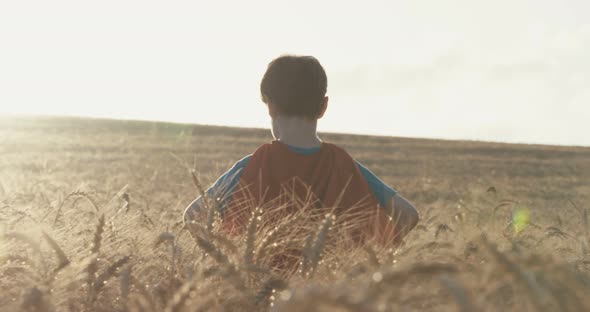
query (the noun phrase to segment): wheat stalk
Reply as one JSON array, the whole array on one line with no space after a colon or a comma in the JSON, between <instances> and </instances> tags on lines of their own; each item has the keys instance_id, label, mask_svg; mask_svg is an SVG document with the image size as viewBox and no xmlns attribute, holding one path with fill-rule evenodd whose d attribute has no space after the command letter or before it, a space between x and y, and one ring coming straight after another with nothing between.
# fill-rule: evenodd
<instances>
[{"instance_id":1,"label":"wheat stalk","mask_svg":"<svg viewBox=\"0 0 590 312\"><path fill-rule=\"evenodd\" d=\"M130 258L127 255L111 264L106 270L97 277L93 283L93 298L97 298L96 297L109 279L114 276L117 270L123 266L128 262Z\"/></svg>"},{"instance_id":2,"label":"wheat stalk","mask_svg":"<svg viewBox=\"0 0 590 312\"><path fill-rule=\"evenodd\" d=\"M23 297L23 301L21 305L21 308L26 311L37 312L49 312L54 310L46 300L43 292L36 287L32 287L25 293Z\"/></svg>"},{"instance_id":3,"label":"wheat stalk","mask_svg":"<svg viewBox=\"0 0 590 312\"><path fill-rule=\"evenodd\" d=\"M134 288L140 292L135 292L130 294L129 298L126 305L129 311L145 312L146 311L155 311L156 305L152 298L151 294L143 283L137 279L133 274L129 274L129 279Z\"/></svg>"},{"instance_id":4,"label":"wheat stalk","mask_svg":"<svg viewBox=\"0 0 590 312\"><path fill-rule=\"evenodd\" d=\"M53 227L55 227L61 215L61 212L65 203L66 203L69 198L75 197L79 197L84 198L92 205L96 212L97 212L101 211L98 205L94 199L92 198L90 194L84 191L80 190L75 190L66 195L66 196L61 202L56 212L56 215L53 222Z\"/></svg>"},{"instance_id":5,"label":"wheat stalk","mask_svg":"<svg viewBox=\"0 0 590 312\"><path fill-rule=\"evenodd\" d=\"M265 282L255 296L254 301L257 306L264 302L277 290L283 290L288 287L288 283L281 278L275 277L271 277Z\"/></svg>"},{"instance_id":6,"label":"wheat stalk","mask_svg":"<svg viewBox=\"0 0 590 312\"><path fill-rule=\"evenodd\" d=\"M261 212L261 209L257 206L252 213L249 221L247 226L246 247L245 246L244 262L247 266L251 264L254 256L254 243L255 243L257 227Z\"/></svg>"},{"instance_id":7,"label":"wheat stalk","mask_svg":"<svg viewBox=\"0 0 590 312\"><path fill-rule=\"evenodd\" d=\"M550 281L546 280L543 274L541 272L536 280L540 283L550 291L556 300L559 307L565 311L587 311L589 307L583 303L569 285L572 285L569 283L562 283L559 281L554 280Z\"/></svg>"},{"instance_id":8,"label":"wheat stalk","mask_svg":"<svg viewBox=\"0 0 590 312\"><path fill-rule=\"evenodd\" d=\"M232 240L223 235L215 233L209 233L205 227L193 221L192 223L186 224L186 228L193 228L188 232L193 233L197 236L205 237L218 243L223 247L227 249L232 252L237 253L238 248Z\"/></svg>"},{"instance_id":9,"label":"wheat stalk","mask_svg":"<svg viewBox=\"0 0 590 312\"><path fill-rule=\"evenodd\" d=\"M552 306L550 300L553 296L535 280L534 273L525 271L519 266L499 251L497 249L495 245L488 241L486 236L482 234L482 241L483 243L501 266L505 268L506 271L513 274L519 282L526 287L531 297L531 301L539 311L548 311Z\"/></svg>"},{"instance_id":10,"label":"wheat stalk","mask_svg":"<svg viewBox=\"0 0 590 312\"><path fill-rule=\"evenodd\" d=\"M311 253L311 249L313 245L314 232L310 232L307 238L303 247L302 254L302 259L300 263L300 273L304 278L307 274L310 261Z\"/></svg>"},{"instance_id":11,"label":"wheat stalk","mask_svg":"<svg viewBox=\"0 0 590 312\"><path fill-rule=\"evenodd\" d=\"M366 253L367 253L369 264L374 268L378 267L381 265L379 260L375 252L372 247L368 244L363 247L363 248Z\"/></svg>"},{"instance_id":12,"label":"wheat stalk","mask_svg":"<svg viewBox=\"0 0 590 312\"><path fill-rule=\"evenodd\" d=\"M161 233L160 233L156 240L154 244L154 247L157 247L164 242L168 242L173 245L174 244L175 236L173 233L167 232L163 232Z\"/></svg>"},{"instance_id":13,"label":"wheat stalk","mask_svg":"<svg viewBox=\"0 0 590 312\"><path fill-rule=\"evenodd\" d=\"M170 299L164 310L166 312L176 312L181 311L186 302L195 286L195 280L189 280L182 285L173 295L171 301Z\"/></svg>"},{"instance_id":14,"label":"wheat stalk","mask_svg":"<svg viewBox=\"0 0 590 312\"><path fill-rule=\"evenodd\" d=\"M169 278L170 283L172 284L174 280L176 272L176 262L177 254L176 237L173 233L167 232L162 232L158 237L153 247L158 247L161 243L165 242L169 242L171 250Z\"/></svg>"},{"instance_id":15,"label":"wheat stalk","mask_svg":"<svg viewBox=\"0 0 590 312\"><path fill-rule=\"evenodd\" d=\"M104 230L105 223L105 219L104 214L100 215L94 234L93 242L90 250L91 258L89 263L86 268L87 278L87 283L90 291L92 289L94 280L95 280L96 276L95 277L98 267L98 258L101 246L102 239L102 235Z\"/></svg>"},{"instance_id":16,"label":"wheat stalk","mask_svg":"<svg viewBox=\"0 0 590 312\"><path fill-rule=\"evenodd\" d=\"M58 259L58 265L54 272L57 272L63 268L70 264L70 260L68 258L65 253L55 240L48 235L45 231L42 231L43 236L48 243L54 251Z\"/></svg>"},{"instance_id":17,"label":"wheat stalk","mask_svg":"<svg viewBox=\"0 0 590 312\"><path fill-rule=\"evenodd\" d=\"M247 289L244 280L240 274L236 267L222 251L210 242L198 236L197 236L196 240L198 245L208 254L220 265L220 270L214 272L226 279L230 280L235 288L241 291L245 291Z\"/></svg>"},{"instance_id":18,"label":"wheat stalk","mask_svg":"<svg viewBox=\"0 0 590 312\"><path fill-rule=\"evenodd\" d=\"M156 307L154 303L149 296L143 293L137 294L135 293L130 296L126 307L128 311L133 312L149 312L156 311L155 308Z\"/></svg>"},{"instance_id":19,"label":"wheat stalk","mask_svg":"<svg viewBox=\"0 0 590 312\"><path fill-rule=\"evenodd\" d=\"M455 301L459 306L461 312L479 311L481 309L476 309L471 300L464 287L463 287L454 279L449 275L443 275L440 279L440 283L447 289L452 296Z\"/></svg>"},{"instance_id":20,"label":"wheat stalk","mask_svg":"<svg viewBox=\"0 0 590 312\"><path fill-rule=\"evenodd\" d=\"M213 257L219 264L224 265L229 265L230 263L229 258L220 250L213 244L207 240L197 235L196 240L198 245L207 253Z\"/></svg>"},{"instance_id":21,"label":"wheat stalk","mask_svg":"<svg viewBox=\"0 0 590 312\"><path fill-rule=\"evenodd\" d=\"M125 300L128 298L130 290L130 283L132 266L130 265L124 268L123 268L119 274L119 278L120 286L121 297Z\"/></svg>"},{"instance_id":22,"label":"wheat stalk","mask_svg":"<svg viewBox=\"0 0 590 312\"><path fill-rule=\"evenodd\" d=\"M256 257L256 261L259 265L263 261L269 248L268 247L274 244L277 240L287 229L291 229L291 230L299 225L301 220L308 216L306 213L299 213L293 217L289 217L274 227L267 233L263 237L258 247L255 252Z\"/></svg>"},{"instance_id":23,"label":"wheat stalk","mask_svg":"<svg viewBox=\"0 0 590 312\"><path fill-rule=\"evenodd\" d=\"M331 226L335 220L335 214L327 213L324 218L319 229L316 239L311 244L311 236L307 239L306 244L304 247L304 255L302 269L302 273L304 276L311 277L315 274L316 269L319 262L327 240L329 231Z\"/></svg>"},{"instance_id":24,"label":"wheat stalk","mask_svg":"<svg viewBox=\"0 0 590 312\"><path fill-rule=\"evenodd\" d=\"M365 301L374 301L379 295L392 296L395 290L403 286L410 278L420 276L432 276L436 274L447 274L459 272L458 271L457 267L449 264L439 263L417 263L403 270L381 271L374 272L370 277L371 282L367 288L364 295ZM386 292L381 291L386 288ZM391 287L388 289L385 287Z\"/></svg>"},{"instance_id":25,"label":"wheat stalk","mask_svg":"<svg viewBox=\"0 0 590 312\"><path fill-rule=\"evenodd\" d=\"M442 223L438 225L434 235L435 239L438 238L439 235L444 232L454 232L452 228L446 224L444 223Z\"/></svg>"}]
</instances>

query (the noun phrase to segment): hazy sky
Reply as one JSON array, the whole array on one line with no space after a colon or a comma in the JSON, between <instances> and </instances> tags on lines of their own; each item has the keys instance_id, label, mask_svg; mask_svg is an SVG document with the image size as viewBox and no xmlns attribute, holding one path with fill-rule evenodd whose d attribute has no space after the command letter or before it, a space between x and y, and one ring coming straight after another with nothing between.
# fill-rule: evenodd
<instances>
[{"instance_id":1,"label":"hazy sky","mask_svg":"<svg viewBox=\"0 0 590 312\"><path fill-rule=\"evenodd\" d=\"M282 53L311 54L318 58L328 73L329 111L318 127L324 131L389 135L557 144L590 145L590 0L388 1L131 1L41 1L0 1L0 113L60 114L174 121L226 125L268 127L269 119L259 97L259 82L268 61Z\"/></svg>"}]
</instances>

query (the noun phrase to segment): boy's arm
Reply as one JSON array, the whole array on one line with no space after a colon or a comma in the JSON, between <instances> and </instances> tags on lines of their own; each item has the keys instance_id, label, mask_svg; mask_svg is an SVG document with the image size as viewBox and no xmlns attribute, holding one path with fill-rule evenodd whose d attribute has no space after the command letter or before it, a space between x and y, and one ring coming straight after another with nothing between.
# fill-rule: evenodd
<instances>
[{"instance_id":1,"label":"boy's arm","mask_svg":"<svg viewBox=\"0 0 590 312\"><path fill-rule=\"evenodd\" d=\"M357 161L357 165L382 206L383 211L379 211L379 215L384 222L380 222L381 232L385 241L401 241L416 225L419 219L417 210L408 200L403 197L396 191L382 181L366 167ZM387 222L389 218L391 218L391 222ZM394 239L387 236L393 236Z\"/></svg>"},{"instance_id":2,"label":"boy's arm","mask_svg":"<svg viewBox=\"0 0 590 312\"><path fill-rule=\"evenodd\" d=\"M220 211L223 211L229 204L233 192L237 186L243 170L247 164L251 156L250 154L239 161L229 170L220 177L206 192L210 199L219 199ZM199 196L188 205L183 214L183 220L185 225L190 223L193 221L202 220L206 215L204 199L202 196Z\"/></svg>"},{"instance_id":3,"label":"boy's arm","mask_svg":"<svg viewBox=\"0 0 590 312\"><path fill-rule=\"evenodd\" d=\"M202 196L199 196L191 202L184 211L183 216L183 220L185 224L187 224L195 220L203 219L202 218L201 213L202 215L204 208L204 204L203 202L204 200ZM207 192L210 197L212 187L207 190Z\"/></svg>"},{"instance_id":4,"label":"boy's arm","mask_svg":"<svg viewBox=\"0 0 590 312\"><path fill-rule=\"evenodd\" d=\"M384 207L395 227L395 240L397 241L402 239L415 227L419 220L419 216L416 209L408 200L403 197L398 193L397 193L391 197Z\"/></svg>"}]
</instances>

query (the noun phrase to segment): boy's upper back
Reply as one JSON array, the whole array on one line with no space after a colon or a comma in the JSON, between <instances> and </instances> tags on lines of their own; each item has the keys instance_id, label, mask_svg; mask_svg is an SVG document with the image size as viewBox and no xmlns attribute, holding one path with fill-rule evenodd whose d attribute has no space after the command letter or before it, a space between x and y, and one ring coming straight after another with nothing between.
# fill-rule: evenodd
<instances>
[{"instance_id":1,"label":"boy's upper back","mask_svg":"<svg viewBox=\"0 0 590 312\"><path fill-rule=\"evenodd\" d=\"M262 145L251 157L240 178L238 187L233 194L228 212L223 219L238 230L248 222L251 207L264 206L271 202L273 207L281 207L288 213L297 208L293 202L293 195L303 204L308 204L317 207L335 208L335 212L353 208L365 208L369 206L377 207L379 203L355 162L347 152L334 144L323 142L318 152L311 155L304 155L295 152L285 144L275 140L270 144Z\"/></svg>"}]
</instances>

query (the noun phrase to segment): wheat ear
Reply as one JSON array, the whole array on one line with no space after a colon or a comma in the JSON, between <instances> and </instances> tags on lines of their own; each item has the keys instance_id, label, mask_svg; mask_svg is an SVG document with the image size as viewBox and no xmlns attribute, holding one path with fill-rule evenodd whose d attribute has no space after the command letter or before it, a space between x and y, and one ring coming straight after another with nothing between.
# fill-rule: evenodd
<instances>
[{"instance_id":1,"label":"wheat ear","mask_svg":"<svg viewBox=\"0 0 590 312\"><path fill-rule=\"evenodd\" d=\"M532 272L526 272L497 249L495 245L488 241L487 236L482 235L482 241L495 259L506 271L514 275L519 282L525 286L531 296L531 301L539 311L547 311L552 307L549 299L553 297L550 292L535 281L535 278Z\"/></svg>"},{"instance_id":2,"label":"wheat ear","mask_svg":"<svg viewBox=\"0 0 590 312\"><path fill-rule=\"evenodd\" d=\"M271 277L265 282L255 296L254 301L257 306L264 302L277 290L282 290L287 289L288 285L286 281L280 278L276 277Z\"/></svg>"},{"instance_id":3,"label":"wheat ear","mask_svg":"<svg viewBox=\"0 0 590 312\"><path fill-rule=\"evenodd\" d=\"M33 287L26 292L23 297L23 301L21 307L24 311L47 312L53 311L53 309L45 299L44 293L36 287Z\"/></svg>"},{"instance_id":4,"label":"wheat ear","mask_svg":"<svg viewBox=\"0 0 590 312\"><path fill-rule=\"evenodd\" d=\"M90 290L93 285L92 285L95 279L98 266L97 264L98 258L97 258L100 251L102 240L102 235L104 230L105 220L104 213L99 218L94 234L93 243L90 252L92 257L86 269L87 277L87 283Z\"/></svg>"},{"instance_id":5,"label":"wheat ear","mask_svg":"<svg viewBox=\"0 0 590 312\"><path fill-rule=\"evenodd\" d=\"M100 291L106 283L111 277L115 275L116 271L123 266L128 262L130 258L126 256L113 263L102 273L97 277L93 284L93 291L95 296L99 294Z\"/></svg>"},{"instance_id":6,"label":"wheat ear","mask_svg":"<svg viewBox=\"0 0 590 312\"><path fill-rule=\"evenodd\" d=\"M57 272L68 265L70 262L64 251L62 250L55 240L48 235L45 231L42 231L43 236L48 243L54 251L55 252L59 262L57 268L53 272Z\"/></svg>"},{"instance_id":7,"label":"wheat ear","mask_svg":"<svg viewBox=\"0 0 590 312\"><path fill-rule=\"evenodd\" d=\"M264 258L268 250L268 247L272 244L278 239L279 235L283 233L284 229L290 228L293 224L297 224L306 214L299 214L287 222L283 222L276 226L271 230L263 237L261 242L255 252L256 258L256 262L259 264Z\"/></svg>"},{"instance_id":8,"label":"wheat ear","mask_svg":"<svg viewBox=\"0 0 590 312\"><path fill-rule=\"evenodd\" d=\"M481 309L476 309L471 300L464 287L463 287L454 279L449 275L443 275L440 279L442 286L447 289L452 296L455 301L458 305L461 312L477 311Z\"/></svg>"},{"instance_id":9,"label":"wheat ear","mask_svg":"<svg viewBox=\"0 0 590 312\"><path fill-rule=\"evenodd\" d=\"M300 272L305 277L313 277L318 264L327 239L330 227L335 220L335 215L328 212L325 216L321 224L316 237L314 241L313 236L314 238L313 232L309 235L304 246Z\"/></svg>"},{"instance_id":10,"label":"wheat ear","mask_svg":"<svg viewBox=\"0 0 590 312\"><path fill-rule=\"evenodd\" d=\"M176 312L181 311L184 306L186 301L190 296L191 292L194 288L195 284L195 280L189 280L182 285L173 295L172 298L167 305L164 310L166 312Z\"/></svg>"},{"instance_id":11,"label":"wheat ear","mask_svg":"<svg viewBox=\"0 0 590 312\"><path fill-rule=\"evenodd\" d=\"M259 219L260 218L261 210L259 207L256 207L252 213L250 219L248 223L247 230L246 244L244 258L244 263L249 266L252 262L254 255L254 245L256 236L256 232Z\"/></svg>"}]
</instances>

